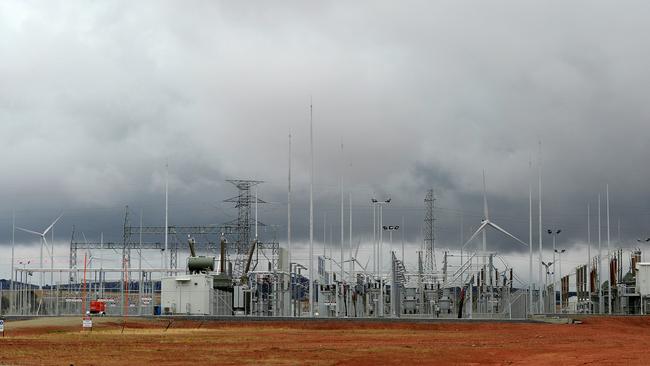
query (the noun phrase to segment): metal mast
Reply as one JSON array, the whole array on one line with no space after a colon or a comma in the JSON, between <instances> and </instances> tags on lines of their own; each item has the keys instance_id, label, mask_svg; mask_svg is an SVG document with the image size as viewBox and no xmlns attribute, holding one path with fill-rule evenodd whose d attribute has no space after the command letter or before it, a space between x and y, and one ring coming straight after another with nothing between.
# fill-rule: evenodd
<instances>
[{"instance_id":1,"label":"metal mast","mask_svg":"<svg viewBox=\"0 0 650 366\"><path fill-rule=\"evenodd\" d=\"M313 137L313 106L310 99L310 158L311 162L310 173L310 193L309 216L309 305L310 303L309 312L311 318L314 314L314 282L313 259L313 196L314 174L314 160Z\"/></svg>"},{"instance_id":2,"label":"metal mast","mask_svg":"<svg viewBox=\"0 0 650 366\"><path fill-rule=\"evenodd\" d=\"M543 268L542 270L543 262L542 252L543 248L542 221L542 172L541 147L542 149L541 141L539 141L538 174L538 227L539 233L538 231L539 250L538 254L539 266L539 278L540 288L542 283L546 283L543 280ZM543 299L545 288L541 293L539 304L540 309L540 313L544 313L544 303Z\"/></svg>"},{"instance_id":3,"label":"metal mast","mask_svg":"<svg viewBox=\"0 0 650 366\"><path fill-rule=\"evenodd\" d=\"M533 297L533 240L532 207L532 184L529 177L529 242L528 240L529 248L529 305L530 303L529 310L531 314L534 312ZM529 172L532 172L532 158L529 162Z\"/></svg>"},{"instance_id":4,"label":"metal mast","mask_svg":"<svg viewBox=\"0 0 650 366\"><path fill-rule=\"evenodd\" d=\"M612 313L612 280L613 278L611 273L612 271L611 257L610 246L610 215L609 192L609 186L607 183L606 188L606 208L607 230L607 248L608 270L609 279L608 284L608 314L611 315Z\"/></svg>"},{"instance_id":5,"label":"metal mast","mask_svg":"<svg viewBox=\"0 0 650 366\"><path fill-rule=\"evenodd\" d=\"M588 305L589 313L592 313L592 307L591 303L592 299L591 286L591 274L592 270L591 265L592 260L591 255L591 241L590 208L590 204L587 204L587 253L588 257L587 266L587 283L588 301Z\"/></svg>"},{"instance_id":6,"label":"metal mast","mask_svg":"<svg viewBox=\"0 0 650 366\"><path fill-rule=\"evenodd\" d=\"M341 291L341 295L343 298L344 282L344 228L344 204L343 181L343 165L341 161L341 173L339 182L340 198L340 232L341 236L340 243L340 275ZM343 143L341 143L341 160L343 159Z\"/></svg>"},{"instance_id":7,"label":"metal mast","mask_svg":"<svg viewBox=\"0 0 650 366\"><path fill-rule=\"evenodd\" d=\"M434 220L433 211L435 199L433 192L433 189L428 190L424 201L426 209L425 211L424 228L424 239L425 253L424 272L431 274L436 270L434 232Z\"/></svg>"},{"instance_id":8,"label":"metal mast","mask_svg":"<svg viewBox=\"0 0 650 366\"><path fill-rule=\"evenodd\" d=\"M168 175L169 177L168 162L165 166L166 171L165 180L165 224L164 243L163 268L167 269L169 264L168 258L169 254L168 249L168 227L169 229L168 220ZM166 274L169 275L169 273Z\"/></svg>"},{"instance_id":9,"label":"metal mast","mask_svg":"<svg viewBox=\"0 0 650 366\"><path fill-rule=\"evenodd\" d=\"M603 270L602 261L602 245L601 230L602 232L601 225L601 196L602 195L598 194L598 263L597 278L599 294L599 314L604 314L604 304L602 280L602 274Z\"/></svg>"},{"instance_id":10,"label":"metal mast","mask_svg":"<svg viewBox=\"0 0 650 366\"><path fill-rule=\"evenodd\" d=\"M289 265L289 272L291 275L291 249L292 251L291 244L291 132L288 136L289 141L288 150L288 194L287 217L287 237L288 253L287 253ZM293 290L290 295L293 296ZM293 304L292 299L291 300L291 304Z\"/></svg>"}]
</instances>

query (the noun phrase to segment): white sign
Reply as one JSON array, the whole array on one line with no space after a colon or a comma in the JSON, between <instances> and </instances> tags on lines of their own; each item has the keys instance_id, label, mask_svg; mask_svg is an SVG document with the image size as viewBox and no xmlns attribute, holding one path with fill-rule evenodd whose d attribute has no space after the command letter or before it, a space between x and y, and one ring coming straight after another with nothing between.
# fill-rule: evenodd
<instances>
[{"instance_id":1,"label":"white sign","mask_svg":"<svg viewBox=\"0 0 650 366\"><path fill-rule=\"evenodd\" d=\"M4 333L4 320L0 319L0 332Z\"/></svg>"},{"instance_id":2,"label":"white sign","mask_svg":"<svg viewBox=\"0 0 650 366\"><path fill-rule=\"evenodd\" d=\"M84 317L82 321L82 324L83 328L92 328L92 319L89 317Z\"/></svg>"}]
</instances>

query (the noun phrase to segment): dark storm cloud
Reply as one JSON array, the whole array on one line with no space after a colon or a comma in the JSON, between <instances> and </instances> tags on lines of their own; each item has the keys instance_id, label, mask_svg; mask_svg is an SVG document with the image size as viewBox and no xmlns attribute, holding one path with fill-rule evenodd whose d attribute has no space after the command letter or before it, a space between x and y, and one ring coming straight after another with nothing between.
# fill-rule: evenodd
<instances>
[{"instance_id":1,"label":"dark storm cloud","mask_svg":"<svg viewBox=\"0 0 650 366\"><path fill-rule=\"evenodd\" d=\"M119 239L124 205L129 204L136 218L142 208L146 224L163 224L164 164L170 161L170 220L177 224L228 222L236 216L230 205L221 201L236 194L225 178L265 179L259 194L271 203L260 209L263 221L276 226L282 240L286 223L287 135L292 132L294 153L295 240L305 241L309 172L308 123L310 95L314 101L317 219L337 223L338 181L342 173L345 191L353 193L355 228L359 235L370 236L370 197L393 197L394 206L385 213L388 221L408 221L408 241L419 242L426 188L437 189L437 239L440 247L458 247L461 213L467 237L482 217L482 170L486 171L491 216L501 225L527 241L528 184L532 177L536 194L536 172L528 170L530 157L537 164L537 141L543 141L545 226L564 227L566 246L585 239L587 202L595 215L596 195L610 183L613 221L621 220L622 236L629 240L649 233L648 144L650 35L647 2L570 2L408 2L307 3L157 2L2 2L0 8L0 142L5 148L1 165L0 197L6 210L0 235L9 242L10 210L15 207L20 226L44 227L61 211L67 212L56 234L67 238L72 223L96 238L102 230L110 238ZM491 233L492 246L503 251L517 250L517 246Z\"/></svg>"}]
</instances>

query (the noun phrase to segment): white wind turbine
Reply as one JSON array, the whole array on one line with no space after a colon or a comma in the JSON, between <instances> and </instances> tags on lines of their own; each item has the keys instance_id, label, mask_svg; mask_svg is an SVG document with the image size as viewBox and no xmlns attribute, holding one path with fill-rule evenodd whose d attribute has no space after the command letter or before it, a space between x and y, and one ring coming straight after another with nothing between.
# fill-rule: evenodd
<instances>
[{"instance_id":1,"label":"white wind turbine","mask_svg":"<svg viewBox=\"0 0 650 366\"><path fill-rule=\"evenodd\" d=\"M352 266L351 270L351 274L353 274L355 270L355 263L359 265L364 272L365 274L367 271L367 266L369 262L370 258L369 256L365 266L358 260L358 254L361 241L359 239L354 256L343 262L351 262Z\"/></svg>"},{"instance_id":2,"label":"white wind turbine","mask_svg":"<svg viewBox=\"0 0 650 366\"><path fill-rule=\"evenodd\" d=\"M51 269L53 269L53 248L48 245L46 238L46 236L58 221L64 214L62 214L54 220L42 233L34 231L19 227L15 227L19 230L39 236L41 238L40 261L40 268L41 272L40 279L40 289L42 289L43 283L43 248L46 247L50 255L50 259ZM53 270L51 273L51 282L53 282Z\"/></svg>"},{"instance_id":3,"label":"white wind turbine","mask_svg":"<svg viewBox=\"0 0 650 366\"><path fill-rule=\"evenodd\" d=\"M463 246L464 247L472 241L479 233L483 234L483 252L486 252L486 231L488 227L492 227L492 228L513 239L520 244L528 248L529 244L524 242L496 224L491 221L489 217L489 213L486 194L485 173L483 171L483 186L484 216L480 226L477 229L466 242Z\"/></svg>"}]
</instances>

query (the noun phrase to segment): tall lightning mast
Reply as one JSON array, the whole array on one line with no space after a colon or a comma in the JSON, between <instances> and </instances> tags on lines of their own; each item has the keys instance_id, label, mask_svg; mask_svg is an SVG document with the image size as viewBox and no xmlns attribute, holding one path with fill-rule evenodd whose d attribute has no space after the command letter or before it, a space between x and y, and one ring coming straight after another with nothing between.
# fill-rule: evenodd
<instances>
[{"instance_id":1,"label":"tall lightning mast","mask_svg":"<svg viewBox=\"0 0 650 366\"><path fill-rule=\"evenodd\" d=\"M529 177L529 243L528 241L529 247L529 305L530 303L529 309L532 314L534 312L533 297L533 239L532 206L532 184L530 181L530 174ZM529 172L533 173L532 172L532 159L529 160Z\"/></svg>"},{"instance_id":2,"label":"tall lightning mast","mask_svg":"<svg viewBox=\"0 0 650 366\"><path fill-rule=\"evenodd\" d=\"M343 166L342 162L343 160L343 143L341 143L341 173L339 182L340 196L340 231L341 235L340 246L340 278L341 286L343 286L344 278L344 225L344 206L343 181ZM341 291L341 296L343 293ZM343 287L340 288L343 289Z\"/></svg>"},{"instance_id":3,"label":"tall lightning mast","mask_svg":"<svg viewBox=\"0 0 650 366\"><path fill-rule=\"evenodd\" d=\"M538 225L539 233L538 231L539 250L538 254L539 266L539 281L540 285L546 282L543 279L543 268L542 270L543 262L542 252L543 246L542 223L542 144L539 140L538 173ZM539 308L540 306L540 313L544 313L544 306L543 295L540 297ZM539 293L543 294L543 292L543 291Z\"/></svg>"},{"instance_id":4,"label":"tall lightning mast","mask_svg":"<svg viewBox=\"0 0 650 366\"><path fill-rule=\"evenodd\" d=\"M287 211L287 239L288 251L287 255L288 257L289 271L291 274L291 250L292 252L291 241L291 133L289 133L288 138L289 142L288 143L288 193L287 200L288 198Z\"/></svg>"},{"instance_id":5,"label":"tall lightning mast","mask_svg":"<svg viewBox=\"0 0 650 366\"><path fill-rule=\"evenodd\" d=\"M612 269L610 254L611 256L610 247L610 213L609 190L609 186L607 183L606 188L606 209L607 231L607 252L608 266L609 270L608 271L609 278L608 285L608 312L610 316L612 313Z\"/></svg>"},{"instance_id":6,"label":"tall lightning mast","mask_svg":"<svg viewBox=\"0 0 650 366\"><path fill-rule=\"evenodd\" d=\"M164 250L165 254L163 256L164 265L163 269L167 269L169 264L168 257L168 227L169 229L168 220L168 175L169 177L168 170L168 162L166 162L165 169L166 169L165 178L165 222L164 245Z\"/></svg>"},{"instance_id":7,"label":"tall lightning mast","mask_svg":"<svg viewBox=\"0 0 650 366\"><path fill-rule=\"evenodd\" d=\"M313 106L310 99L310 159L311 163L310 174L310 192L309 215L309 271L310 279L309 277L310 317L313 317L314 313L314 282L313 259L313 196L314 174L314 159L313 136Z\"/></svg>"}]
</instances>

